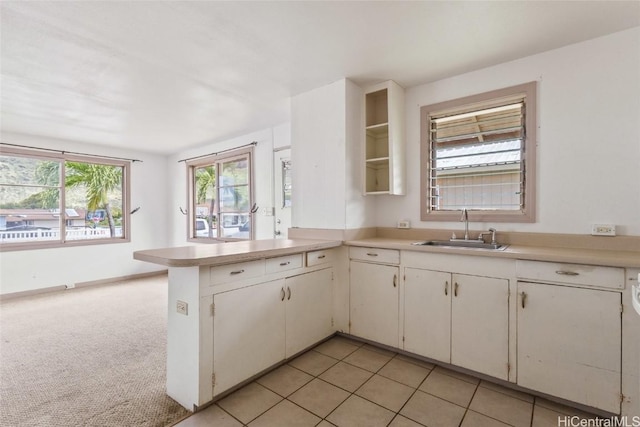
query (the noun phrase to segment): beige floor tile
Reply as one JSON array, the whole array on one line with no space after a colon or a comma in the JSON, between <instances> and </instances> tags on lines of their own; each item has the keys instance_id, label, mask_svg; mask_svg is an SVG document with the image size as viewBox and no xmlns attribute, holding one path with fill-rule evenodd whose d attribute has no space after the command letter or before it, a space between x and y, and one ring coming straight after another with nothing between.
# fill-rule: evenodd
<instances>
[{"instance_id":1,"label":"beige floor tile","mask_svg":"<svg viewBox=\"0 0 640 427\"><path fill-rule=\"evenodd\" d=\"M564 419L564 417L569 417L569 415L563 414L559 412L537 405L534 406L533 416L532 427L559 427L559 419ZM571 425L568 421L565 425Z\"/></svg>"},{"instance_id":2,"label":"beige floor tile","mask_svg":"<svg viewBox=\"0 0 640 427\"><path fill-rule=\"evenodd\" d=\"M288 396L313 379L312 376L302 371L288 365L283 365L275 370L259 378L256 382L284 397Z\"/></svg>"},{"instance_id":3,"label":"beige floor tile","mask_svg":"<svg viewBox=\"0 0 640 427\"><path fill-rule=\"evenodd\" d=\"M568 406L551 401L541 398L535 398L535 405L544 407L563 414L585 418L592 418L597 417L590 413Z\"/></svg>"},{"instance_id":4,"label":"beige floor tile","mask_svg":"<svg viewBox=\"0 0 640 427\"><path fill-rule=\"evenodd\" d=\"M325 420L323 420L316 426L319 427L333 427L334 425Z\"/></svg>"},{"instance_id":5,"label":"beige floor tile","mask_svg":"<svg viewBox=\"0 0 640 427\"><path fill-rule=\"evenodd\" d=\"M353 392L368 380L373 374L370 372L352 365L343 362L339 362L318 377L347 391Z\"/></svg>"},{"instance_id":6,"label":"beige floor tile","mask_svg":"<svg viewBox=\"0 0 640 427\"><path fill-rule=\"evenodd\" d=\"M325 371L338 362L338 360L321 353L311 350L288 362L289 365L308 373L313 376L317 376Z\"/></svg>"},{"instance_id":7,"label":"beige floor tile","mask_svg":"<svg viewBox=\"0 0 640 427\"><path fill-rule=\"evenodd\" d=\"M393 418L395 414L388 410L355 395L352 395L326 418L327 420L339 427L358 427L365 426L369 427L386 426Z\"/></svg>"},{"instance_id":8,"label":"beige floor tile","mask_svg":"<svg viewBox=\"0 0 640 427\"><path fill-rule=\"evenodd\" d=\"M478 378L465 374L452 370L444 368L440 366L436 366L435 371L467 382L478 385L480 381Z\"/></svg>"},{"instance_id":9,"label":"beige floor tile","mask_svg":"<svg viewBox=\"0 0 640 427\"><path fill-rule=\"evenodd\" d=\"M461 427L509 427L509 425L501 422L497 420L478 413L473 411L468 410L466 414L462 423Z\"/></svg>"},{"instance_id":10,"label":"beige floor tile","mask_svg":"<svg viewBox=\"0 0 640 427\"><path fill-rule=\"evenodd\" d=\"M271 391L259 384L253 382L218 402L218 405L227 412L245 424L248 423L281 401L282 397Z\"/></svg>"},{"instance_id":11,"label":"beige floor tile","mask_svg":"<svg viewBox=\"0 0 640 427\"><path fill-rule=\"evenodd\" d=\"M464 407L468 406L474 394L477 387L476 385L442 373L434 369L419 387L420 390Z\"/></svg>"},{"instance_id":12,"label":"beige floor tile","mask_svg":"<svg viewBox=\"0 0 640 427\"><path fill-rule=\"evenodd\" d=\"M175 427L207 427L213 425L223 427L241 427L242 424L220 408L218 405L211 405L203 410L195 413L179 423L175 424Z\"/></svg>"},{"instance_id":13,"label":"beige floor tile","mask_svg":"<svg viewBox=\"0 0 640 427\"><path fill-rule=\"evenodd\" d=\"M409 362L413 364L417 365L430 370L434 369L436 365L407 355L401 354L397 354L396 357L397 359Z\"/></svg>"},{"instance_id":14,"label":"beige floor tile","mask_svg":"<svg viewBox=\"0 0 640 427\"><path fill-rule=\"evenodd\" d=\"M389 361L378 373L380 375L389 378L406 385L415 388L419 386L429 373L431 371L424 367L408 362L397 357Z\"/></svg>"},{"instance_id":15,"label":"beige floor tile","mask_svg":"<svg viewBox=\"0 0 640 427\"><path fill-rule=\"evenodd\" d=\"M459 406L444 400L420 391L416 392L402 409L399 414L415 421L430 427L458 427L465 413L465 409Z\"/></svg>"},{"instance_id":16,"label":"beige floor tile","mask_svg":"<svg viewBox=\"0 0 640 427\"><path fill-rule=\"evenodd\" d=\"M472 410L517 427L529 427L531 422L533 406L531 403L479 386L468 408Z\"/></svg>"},{"instance_id":17,"label":"beige floor tile","mask_svg":"<svg viewBox=\"0 0 640 427\"><path fill-rule=\"evenodd\" d=\"M314 348L315 351L336 359L342 359L357 350L360 346L353 341L342 337L334 337L327 341Z\"/></svg>"},{"instance_id":18,"label":"beige floor tile","mask_svg":"<svg viewBox=\"0 0 640 427\"><path fill-rule=\"evenodd\" d=\"M533 403L534 399L532 395L505 387L488 381L482 380L480 383L480 387L486 388L523 400L530 403Z\"/></svg>"},{"instance_id":19,"label":"beige floor tile","mask_svg":"<svg viewBox=\"0 0 640 427\"><path fill-rule=\"evenodd\" d=\"M389 425L389 427L422 427L423 425L416 422L400 415L396 415L396 416L393 420Z\"/></svg>"},{"instance_id":20,"label":"beige floor tile","mask_svg":"<svg viewBox=\"0 0 640 427\"><path fill-rule=\"evenodd\" d=\"M317 425L322 419L301 408L286 399L273 407L250 423L248 427L280 427L284 426L291 427L312 427Z\"/></svg>"},{"instance_id":21,"label":"beige floor tile","mask_svg":"<svg viewBox=\"0 0 640 427\"><path fill-rule=\"evenodd\" d=\"M345 400L349 397L349 393L337 387L319 379L315 379L290 396L289 400L309 411L323 418L325 417Z\"/></svg>"},{"instance_id":22,"label":"beige floor tile","mask_svg":"<svg viewBox=\"0 0 640 427\"><path fill-rule=\"evenodd\" d=\"M362 348L358 349L343 359L343 361L367 370L371 372L376 372L392 359L393 355L386 355L382 353Z\"/></svg>"},{"instance_id":23,"label":"beige floor tile","mask_svg":"<svg viewBox=\"0 0 640 427\"><path fill-rule=\"evenodd\" d=\"M415 389L378 375L375 375L358 389L355 394L366 399L395 412L398 412L415 391Z\"/></svg>"}]
</instances>

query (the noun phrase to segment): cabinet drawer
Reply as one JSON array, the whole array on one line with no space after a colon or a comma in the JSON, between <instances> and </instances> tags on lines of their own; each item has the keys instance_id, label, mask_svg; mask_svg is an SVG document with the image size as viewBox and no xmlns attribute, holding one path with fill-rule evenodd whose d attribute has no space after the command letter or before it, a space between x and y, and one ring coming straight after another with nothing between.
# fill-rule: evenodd
<instances>
[{"instance_id":1,"label":"cabinet drawer","mask_svg":"<svg viewBox=\"0 0 640 427\"><path fill-rule=\"evenodd\" d=\"M259 260L220 266L212 267L210 272L211 274L211 284L215 284L226 283L230 281L240 280L257 277L265 274L265 263L263 259Z\"/></svg>"},{"instance_id":2,"label":"cabinet drawer","mask_svg":"<svg viewBox=\"0 0 640 427\"><path fill-rule=\"evenodd\" d=\"M328 250L320 250L318 251L309 252L306 254L307 266L309 267L317 265L326 264L333 262L334 258L334 251Z\"/></svg>"},{"instance_id":3,"label":"cabinet drawer","mask_svg":"<svg viewBox=\"0 0 640 427\"><path fill-rule=\"evenodd\" d=\"M360 260L379 263L392 264L400 264L400 252L397 250L373 248L357 247L350 247L350 258L354 260Z\"/></svg>"},{"instance_id":4,"label":"cabinet drawer","mask_svg":"<svg viewBox=\"0 0 640 427\"><path fill-rule=\"evenodd\" d=\"M302 267L302 254L295 254L291 255L267 259L266 260L266 266L265 264L267 274L294 269Z\"/></svg>"},{"instance_id":5,"label":"cabinet drawer","mask_svg":"<svg viewBox=\"0 0 640 427\"><path fill-rule=\"evenodd\" d=\"M624 268L609 267L574 264L516 260L516 271L519 279L526 279L545 282L550 282L591 287L618 289L624 289Z\"/></svg>"}]
</instances>

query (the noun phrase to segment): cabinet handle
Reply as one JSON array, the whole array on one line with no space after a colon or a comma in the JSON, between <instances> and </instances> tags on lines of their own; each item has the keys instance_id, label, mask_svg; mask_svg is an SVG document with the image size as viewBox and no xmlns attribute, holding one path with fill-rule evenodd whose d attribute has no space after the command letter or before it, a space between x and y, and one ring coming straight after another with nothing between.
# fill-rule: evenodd
<instances>
[{"instance_id":1,"label":"cabinet handle","mask_svg":"<svg viewBox=\"0 0 640 427\"><path fill-rule=\"evenodd\" d=\"M285 297L285 292L284 288L281 288L281 301L284 301Z\"/></svg>"},{"instance_id":2,"label":"cabinet handle","mask_svg":"<svg viewBox=\"0 0 640 427\"><path fill-rule=\"evenodd\" d=\"M561 275L573 276L577 276L580 274L577 272L561 270L558 270L554 273Z\"/></svg>"},{"instance_id":3,"label":"cabinet handle","mask_svg":"<svg viewBox=\"0 0 640 427\"><path fill-rule=\"evenodd\" d=\"M394 274L393 281L393 287L395 288L397 285L397 275Z\"/></svg>"},{"instance_id":4,"label":"cabinet handle","mask_svg":"<svg viewBox=\"0 0 640 427\"><path fill-rule=\"evenodd\" d=\"M527 295L524 291L522 292L521 293L521 303L523 310L525 307L525 303L527 296Z\"/></svg>"},{"instance_id":5,"label":"cabinet handle","mask_svg":"<svg viewBox=\"0 0 640 427\"><path fill-rule=\"evenodd\" d=\"M327 256L325 255L321 255L316 258L320 259L323 259Z\"/></svg>"},{"instance_id":6,"label":"cabinet handle","mask_svg":"<svg viewBox=\"0 0 640 427\"><path fill-rule=\"evenodd\" d=\"M368 256L376 257L379 255L376 253L367 253Z\"/></svg>"},{"instance_id":7,"label":"cabinet handle","mask_svg":"<svg viewBox=\"0 0 640 427\"><path fill-rule=\"evenodd\" d=\"M458 296L458 292L459 284L456 282L455 281L454 288L454 296L456 297Z\"/></svg>"},{"instance_id":8,"label":"cabinet handle","mask_svg":"<svg viewBox=\"0 0 640 427\"><path fill-rule=\"evenodd\" d=\"M292 293L290 287L287 287L287 300L290 300L291 298Z\"/></svg>"},{"instance_id":9,"label":"cabinet handle","mask_svg":"<svg viewBox=\"0 0 640 427\"><path fill-rule=\"evenodd\" d=\"M445 287L444 291L445 295L448 295L448 287L449 285L447 280L445 283Z\"/></svg>"},{"instance_id":10,"label":"cabinet handle","mask_svg":"<svg viewBox=\"0 0 640 427\"><path fill-rule=\"evenodd\" d=\"M242 269L240 270L232 271L231 270L230 275L236 275L241 274L246 270Z\"/></svg>"},{"instance_id":11,"label":"cabinet handle","mask_svg":"<svg viewBox=\"0 0 640 427\"><path fill-rule=\"evenodd\" d=\"M286 261L288 262L282 262L278 265L282 266L285 266L290 264L290 262Z\"/></svg>"}]
</instances>

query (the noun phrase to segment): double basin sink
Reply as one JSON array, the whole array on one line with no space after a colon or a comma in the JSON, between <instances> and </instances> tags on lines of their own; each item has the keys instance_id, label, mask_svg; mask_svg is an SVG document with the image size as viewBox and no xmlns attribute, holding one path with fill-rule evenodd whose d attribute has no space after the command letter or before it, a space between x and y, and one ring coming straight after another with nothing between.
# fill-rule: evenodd
<instances>
[{"instance_id":1,"label":"double basin sink","mask_svg":"<svg viewBox=\"0 0 640 427\"><path fill-rule=\"evenodd\" d=\"M475 248L477 249L500 250L506 249L508 245L504 245L497 243L486 243L480 240L430 240L428 241L421 241L412 243L412 245L421 246L451 247Z\"/></svg>"}]
</instances>

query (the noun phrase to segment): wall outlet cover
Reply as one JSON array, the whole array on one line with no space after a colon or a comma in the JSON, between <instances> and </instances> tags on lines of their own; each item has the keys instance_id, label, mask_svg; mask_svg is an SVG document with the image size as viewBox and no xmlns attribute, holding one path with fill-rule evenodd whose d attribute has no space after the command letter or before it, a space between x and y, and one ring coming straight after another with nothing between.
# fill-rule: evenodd
<instances>
[{"instance_id":1,"label":"wall outlet cover","mask_svg":"<svg viewBox=\"0 0 640 427\"><path fill-rule=\"evenodd\" d=\"M410 221L408 220L400 220L399 222L398 220L397 228L402 229L409 229L410 227Z\"/></svg>"},{"instance_id":2,"label":"wall outlet cover","mask_svg":"<svg viewBox=\"0 0 640 427\"><path fill-rule=\"evenodd\" d=\"M616 234L616 226L613 224L592 224L592 229L591 234L595 236L615 236Z\"/></svg>"},{"instance_id":3,"label":"wall outlet cover","mask_svg":"<svg viewBox=\"0 0 640 427\"><path fill-rule=\"evenodd\" d=\"M177 313L185 315L188 315L188 303L183 301L178 300L176 305L176 309Z\"/></svg>"}]
</instances>

